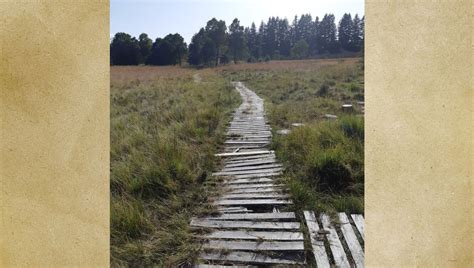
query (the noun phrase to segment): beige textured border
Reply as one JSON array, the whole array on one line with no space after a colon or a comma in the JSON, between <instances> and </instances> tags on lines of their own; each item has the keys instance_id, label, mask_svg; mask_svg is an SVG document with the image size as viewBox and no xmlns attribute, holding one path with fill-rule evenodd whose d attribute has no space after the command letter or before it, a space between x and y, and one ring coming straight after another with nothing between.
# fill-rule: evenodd
<instances>
[{"instance_id":1,"label":"beige textured border","mask_svg":"<svg viewBox=\"0 0 474 268\"><path fill-rule=\"evenodd\" d=\"M372 267L473 267L472 208L473 134L472 100L472 56L471 43L472 29L471 18L472 14L471 1L447 1L416 0L410 1L366 1L366 155L366 265Z\"/></svg>"},{"instance_id":2,"label":"beige textured border","mask_svg":"<svg viewBox=\"0 0 474 268\"><path fill-rule=\"evenodd\" d=\"M109 104L108 31L109 19L108 2L87 1L39 1L17 3L0 2L1 107L0 267L59 267L63 266L106 267L109 263ZM366 221L367 227L366 260L369 267L466 267L472 264L472 179L473 154L471 15L471 1L415 1L367 1L366 6Z\"/></svg>"},{"instance_id":3,"label":"beige textured border","mask_svg":"<svg viewBox=\"0 0 474 268\"><path fill-rule=\"evenodd\" d=\"M0 247L0 267L107 267L109 263L109 6L108 1L13 1L0 1L1 106L1 132Z\"/></svg>"}]
</instances>

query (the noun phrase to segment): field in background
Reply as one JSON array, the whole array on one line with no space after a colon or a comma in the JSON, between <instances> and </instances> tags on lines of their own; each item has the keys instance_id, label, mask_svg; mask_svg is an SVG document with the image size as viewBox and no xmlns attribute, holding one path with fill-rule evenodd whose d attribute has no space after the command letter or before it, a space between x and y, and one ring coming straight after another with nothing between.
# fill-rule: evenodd
<instances>
[{"instance_id":1,"label":"field in background","mask_svg":"<svg viewBox=\"0 0 474 268\"><path fill-rule=\"evenodd\" d=\"M153 265L172 267L191 262L196 256L197 246L193 241L189 227L190 216L208 212L211 208L206 201L212 190L203 185L210 181L210 172L217 170L214 155L223 141L225 128L231 113L240 104L240 98L229 82L233 80L240 80L266 100L266 111L274 132L273 147L286 169L285 174L296 211L305 208L329 212L340 211L363 213L363 161L364 123L357 105L353 114L342 112L341 104L363 101L363 63L358 59L307 60L299 61L279 61L221 66L217 68L197 70L192 68L137 66L129 67L111 66L111 266L129 265L134 266L146 266ZM327 113L338 115L338 120L328 120L321 117ZM282 136L274 133L280 129L291 129L290 134ZM291 123L305 123L302 127L292 127Z\"/></svg>"}]
</instances>

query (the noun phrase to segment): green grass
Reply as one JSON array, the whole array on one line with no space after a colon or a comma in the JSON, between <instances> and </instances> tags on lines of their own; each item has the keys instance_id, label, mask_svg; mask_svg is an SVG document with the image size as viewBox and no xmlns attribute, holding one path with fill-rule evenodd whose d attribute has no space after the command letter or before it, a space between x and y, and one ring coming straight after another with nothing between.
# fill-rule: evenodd
<instances>
[{"instance_id":1,"label":"green grass","mask_svg":"<svg viewBox=\"0 0 474 268\"><path fill-rule=\"evenodd\" d=\"M284 136L274 135L272 147L276 150L277 156L285 166L285 177L291 192L296 210L307 209L330 213L344 211L354 213L363 213L364 207L363 197L364 187L364 120L360 115L361 107L355 103L364 99L363 64L360 59L350 59L348 60L328 60L292 62L290 68L271 66L271 62L267 68L256 68L224 69L220 72L229 79L242 81L251 89L265 99L266 111L274 131L280 129L291 129L290 135ZM342 112L341 105L345 103L354 103L354 113ZM338 115L338 120L330 121L322 117L326 114ZM291 123L305 123L302 127L292 127Z\"/></svg>"},{"instance_id":2,"label":"green grass","mask_svg":"<svg viewBox=\"0 0 474 268\"><path fill-rule=\"evenodd\" d=\"M218 169L216 160L213 156L225 139L224 131L232 111L239 105L240 98L228 80L240 80L266 100L266 110L274 131L284 128L293 130L286 136L274 135L272 147L276 150L277 156L286 167L284 179L288 185L298 215L303 208L331 213L342 211L362 213L364 208L363 198L364 178L364 126L363 117L345 113L340 108L342 103L363 100L363 70L359 59L292 61L232 65L197 71L192 69L173 67L112 67L111 74L111 263L112 267L131 266L175 267L192 263L197 257L198 246L189 227L191 217L214 212L208 198L218 193L210 173ZM321 117L326 113L338 115L338 120L328 121ZM193 76L198 71L203 79L201 83L193 82ZM291 123L306 123L303 127L294 128ZM355 113L359 112L360 107L355 105Z\"/></svg>"},{"instance_id":3,"label":"green grass","mask_svg":"<svg viewBox=\"0 0 474 268\"><path fill-rule=\"evenodd\" d=\"M153 265L173 267L191 262L196 257L197 249L196 241L192 238L189 223L191 216L205 213L210 209L207 200L211 190L205 186L216 163L213 156L224 137L223 133L230 114L240 101L238 95L229 83L216 75L207 75L206 83L198 84L194 83L191 75L185 75L160 77L138 80L131 74L130 79L111 80L111 251L111 266L149 266Z\"/></svg>"}]
</instances>

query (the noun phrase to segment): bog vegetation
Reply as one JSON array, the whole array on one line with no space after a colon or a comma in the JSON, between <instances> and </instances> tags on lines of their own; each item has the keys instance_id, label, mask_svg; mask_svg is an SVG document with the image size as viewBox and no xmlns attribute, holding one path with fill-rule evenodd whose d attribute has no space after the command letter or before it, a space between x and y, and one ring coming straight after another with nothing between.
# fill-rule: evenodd
<instances>
[{"instance_id":1,"label":"bog vegetation","mask_svg":"<svg viewBox=\"0 0 474 268\"><path fill-rule=\"evenodd\" d=\"M208 178L215 165L213 155L222 139L228 117L239 101L238 95L227 81L216 75L207 75L205 84L197 84L193 82L192 73L184 71L160 70L150 68L138 72L129 67L112 68L111 83L111 261L113 266L129 265L134 266L142 266L159 265L167 267L175 267L191 259L197 251L190 234L189 223L190 215L195 215L206 209L207 192L203 184Z\"/></svg>"},{"instance_id":2,"label":"bog vegetation","mask_svg":"<svg viewBox=\"0 0 474 268\"><path fill-rule=\"evenodd\" d=\"M285 18L270 17L266 23L262 21L258 28L253 22L250 27L243 27L236 17L227 28L225 21L213 18L193 36L189 47L179 34L170 34L162 38L158 38L153 42L144 32L137 39L126 33L117 33L111 43L111 65L136 65L140 64L155 65L180 65L186 61L191 65L198 66L215 66L231 62L244 61L250 62L289 59L299 59L344 56L352 56L363 51L364 37L364 18L360 18L357 14L353 17L349 14L344 14L337 26L334 14L325 14L321 20L317 16L314 20L310 14L303 14L298 19L297 15L291 23Z\"/></svg>"},{"instance_id":3,"label":"bog vegetation","mask_svg":"<svg viewBox=\"0 0 474 268\"><path fill-rule=\"evenodd\" d=\"M231 113L240 104L240 98L229 82L236 79L243 82L265 100L267 114L273 129L273 146L279 159L285 166L285 176L296 211L304 208L330 212L339 211L363 213L364 163L364 124L357 101L363 101L363 63L360 58L342 59L261 62L222 66L217 68L196 70L191 68L142 66L129 67L113 66L111 71L111 266L149 266L154 265L170 267L191 263L198 251L189 227L190 217L211 211L207 198L213 190L210 173L217 170L218 161L213 156L223 141L225 129ZM354 103L355 110L351 112L341 111L342 103ZM289 129L289 135L277 135L276 130ZM325 113L339 117L335 120L324 118ZM295 128L292 123L305 123Z\"/></svg>"},{"instance_id":4,"label":"bog vegetation","mask_svg":"<svg viewBox=\"0 0 474 268\"><path fill-rule=\"evenodd\" d=\"M340 60L303 61L298 64L282 64L267 68L250 65L223 69L222 74L229 79L241 81L266 100L266 110L274 131L281 129L291 129L289 135L274 135L273 146L279 159L285 166L285 173L296 209L311 209L330 213L344 211L354 213L363 213L364 169L364 124L360 102L364 100L363 61L359 59L350 59ZM344 112L340 106L346 102L354 105L352 111ZM337 115L337 120L324 118L326 114ZM291 125L295 123L303 123L298 128Z\"/></svg>"}]
</instances>

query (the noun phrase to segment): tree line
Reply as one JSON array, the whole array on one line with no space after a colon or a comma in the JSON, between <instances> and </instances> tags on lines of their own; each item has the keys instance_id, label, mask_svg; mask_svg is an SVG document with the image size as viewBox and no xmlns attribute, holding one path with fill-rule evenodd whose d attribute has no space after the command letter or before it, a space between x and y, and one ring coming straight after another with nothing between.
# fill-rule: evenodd
<instances>
[{"instance_id":1,"label":"tree line","mask_svg":"<svg viewBox=\"0 0 474 268\"><path fill-rule=\"evenodd\" d=\"M169 34L163 38L157 38L154 42L143 32L138 39L125 33L117 33L111 41L111 65L136 65L140 64L155 65L180 65L186 61L191 65L200 66L215 66L232 61L236 63L242 60L250 62L278 59L299 59L314 58L323 55L332 55L344 52L351 52L355 53L363 51L364 45L364 17L360 18L357 14L353 17L347 13L342 16L337 26L334 14L327 14L320 20L318 16L313 20L310 14L295 16L291 25L286 18L270 17L266 23L262 21L258 28L253 22L250 27L243 27L237 18L227 27L225 21L213 18L193 36L189 47L180 34Z\"/></svg>"}]
</instances>

